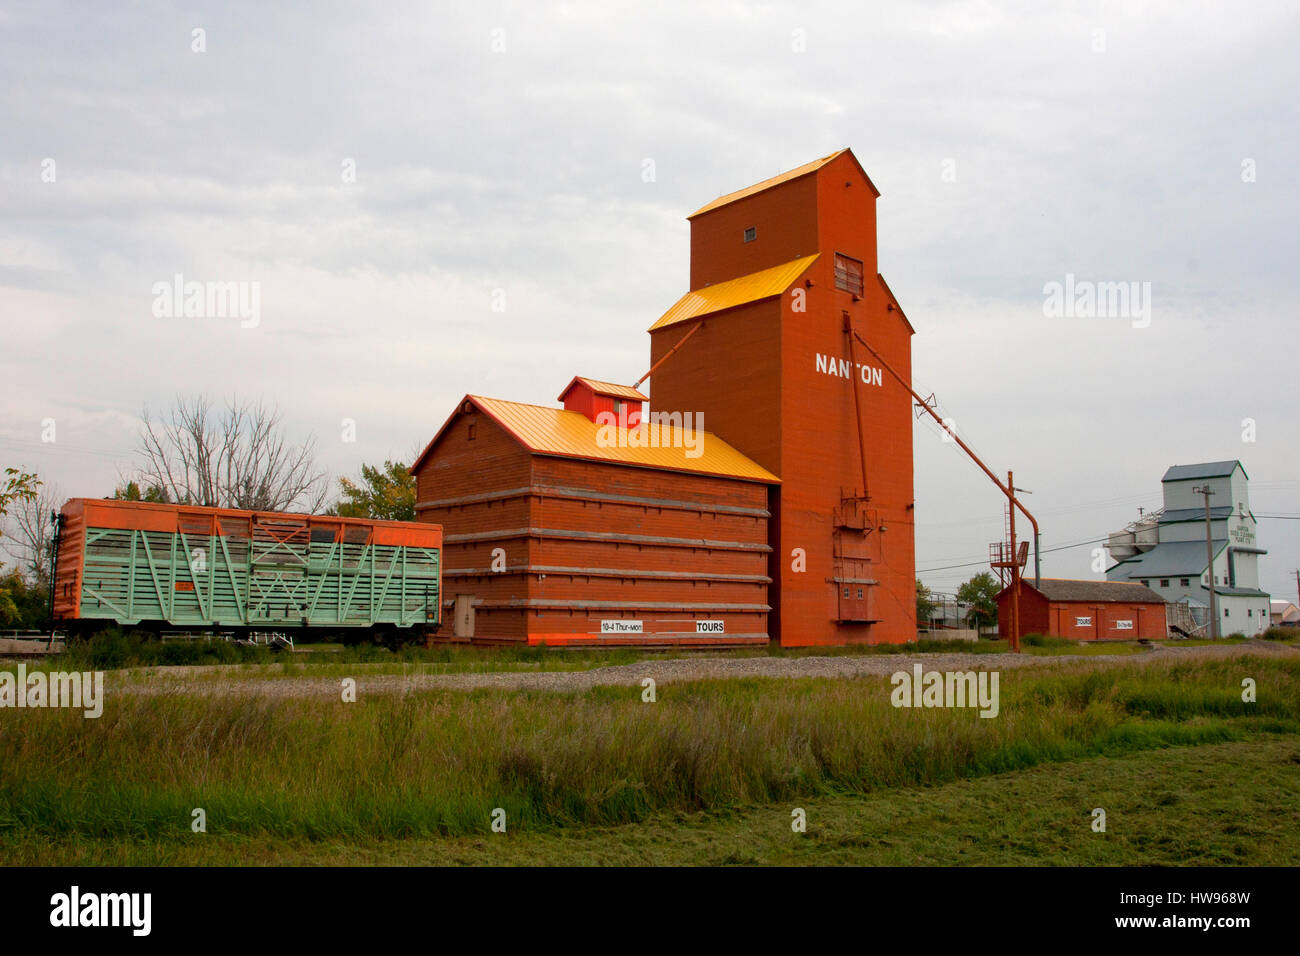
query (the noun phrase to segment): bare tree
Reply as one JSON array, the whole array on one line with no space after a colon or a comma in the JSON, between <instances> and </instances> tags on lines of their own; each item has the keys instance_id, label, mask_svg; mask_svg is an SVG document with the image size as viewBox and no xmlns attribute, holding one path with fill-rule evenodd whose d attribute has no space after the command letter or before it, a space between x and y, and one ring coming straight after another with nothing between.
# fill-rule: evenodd
<instances>
[{"instance_id":1,"label":"bare tree","mask_svg":"<svg viewBox=\"0 0 1300 956\"><path fill-rule=\"evenodd\" d=\"M63 500L56 486L42 484L33 497L25 497L10 506L3 543L4 550L15 560L24 574L39 587L46 587L49 581L50 563L55 530L51 515L61 507Z\"/></svg>"},{"instance_id":2,"label":"bare tree","mask_svg":"<svg viewBox=\"0 0 1300 956\"><path fill-rule=\"evenodd\" d=\"M291 510L320 511L329 489L328 475L315 464L315 437L310 437L302 444L291 444L284 435L279 410L257 403L228 400L221 411L214 412L212 400L203 395L189 399L178 396L166 419L155 423L145 408L138 453L142 464L136 475L139 484L161 488L172 501L205 506L260 510Z\"/></svg>"}]
</instances>

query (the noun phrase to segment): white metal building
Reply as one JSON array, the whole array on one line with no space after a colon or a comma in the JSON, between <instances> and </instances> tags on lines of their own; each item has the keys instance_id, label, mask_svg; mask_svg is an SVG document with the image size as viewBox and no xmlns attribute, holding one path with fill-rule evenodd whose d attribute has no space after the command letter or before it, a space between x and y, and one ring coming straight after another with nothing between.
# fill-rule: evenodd
<instances>
[{"instance_id":1,"label":"white metal building","mask_svg":"<svg viewBox=\"0 0 1300 956\"><path fill-rule=\"evenodd\" d=\"M1151 588L1172 604L1186 602L1196 623L1204 625L1209 611L1211 583L1217 600L1220 636L1239 632L1252 637L1270 626L1270 596L1259 588L1258 559L1267 552L1257 547L1256 521L1249 507L1248 477L1238 460L1171 466L1162 478L1163 508L1110 535L1107 547L1116 564L1106 571L1108 580L1138 582ZM1210 530L1213 567L1207 562L1205 498L1193 488L1210 487Z\"/></svg>"}]
</instances>

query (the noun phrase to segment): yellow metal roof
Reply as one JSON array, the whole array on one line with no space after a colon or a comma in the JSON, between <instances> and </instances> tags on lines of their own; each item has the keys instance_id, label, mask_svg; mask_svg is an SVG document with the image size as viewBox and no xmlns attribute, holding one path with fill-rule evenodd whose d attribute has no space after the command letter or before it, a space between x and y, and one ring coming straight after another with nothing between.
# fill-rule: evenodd
<instances>
[{"instance_id":1,"label":"yellow metal roof","mask_svg":"<svg viewBox=\"0 0 1300 956\"><path fill-rule=\"evenodd\" d=\"M818 253L754 273L689 292L652 325L649 332L700 316L782 294L818 257Z\"/></svg>"},{"instance_id":2,"label":"yellow metal roof","mask_svg":"<svg viewBox=\"0 0 1300 956\"><path fill-rule=\"evenodd\" d=\"M648 401L648 397L634 387L581 377L582 381L590 386L598 394L611 395L635 400Z\"/></svg>"},{"instance_id":3,"label":"yellow metal roof","mask_svg":"<svg viewBox=\"0 0 1300 956\"><path fill-rule=\"evenodd\" d=\"M580 376L576 376L569 384L560 395L558 400L562 401L575 383L582 382L590 388L597 394L617 397L637 401L649 401L648 397L634 387L592 379Z\"/></svg>"},{"instance_id":4,"label":"yellow metal roof","mask_svg":"<svg viewBox=\"0 0 1300 956\"><path fill-rule=\"evenodd\" d=\"M815 171L848 150L844 149L810 162L751 186L722 196L705 205L686 218L690 219L722 206Z\"/></svg>"},{"instance_id":5,"label":"yellow metal roof","mask_svg":"<svg viewBox=\"0 0 1300 956\"><path fill-rule=\"evenodd\" d=\"M779 482L776 477L713 434L703 430L689 431L667 425L641 425L637 430L598 425L579 412L470 395L470 399L533 452L670 470L703 473L774 483ZM629 439L646 443L654 438L654 447L629 447Z\"/></svg>"}]
</instances>

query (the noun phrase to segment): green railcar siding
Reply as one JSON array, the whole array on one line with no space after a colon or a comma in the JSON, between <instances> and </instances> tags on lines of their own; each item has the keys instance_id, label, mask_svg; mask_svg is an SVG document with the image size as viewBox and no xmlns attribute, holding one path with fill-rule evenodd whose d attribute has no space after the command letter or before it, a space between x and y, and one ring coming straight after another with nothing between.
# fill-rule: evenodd
<instances>
[{"instance_id":1,"label":"green railcar siding","mask_svg":"<svg viewBox=\"0 0 1300 956\"><path fill-rule=\"evenodd\" d=\"M87 529L80 611L82 618L114 620L126 624L160 620L178 626L292 626L359 627L388 624L404 627L438 622L440 549L327 541L267 541L229 536L94 528Z\"/></svg>"}]
</instances>

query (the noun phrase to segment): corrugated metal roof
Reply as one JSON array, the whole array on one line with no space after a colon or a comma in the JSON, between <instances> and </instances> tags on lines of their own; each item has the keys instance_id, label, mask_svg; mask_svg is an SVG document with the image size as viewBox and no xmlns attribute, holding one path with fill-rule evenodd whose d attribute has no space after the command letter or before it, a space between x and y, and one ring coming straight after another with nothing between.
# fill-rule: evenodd
<instances>
[{"instance_id":1,"label":"corrugated metal roof","mask_svg":"<svg viewBox=\"0 0 1300 956\"><path fill-rule=\"evenodd\" d=\"M688 292L649 328L652 331L708 314L783 294L818 257L818 253L750 274Z\"/></svg>"},{"instance_id":2,"label":"corrugated metal roof","mask_svg":"<svg viewBox=\"0 0 1300 956\"><path fill-rule=\"evenodd\" d=\"M1236 468L1241 467L1239 461L1235 460L1171 466L1162 478L1162 482L1230 476Z\"/></svg>"},{"instance_id":3,"label":"corrugated metal roof","mask_svg":"<svg viewBox=\"0 0 1300 956\"><path fill-rule=\"evenodd\" d=\"M743 189L722 196L710 202L686 218L690 219L730 203L816 171L848 150L842 149L833 153Z\"/></svg>"},{"instance_id":4,"label":"corrugated metal roof","mask_svg":"<svg viewBox=\"0 0 1300 956\"><path fill-rule=\"evenodd\" d=\"M1227 596L1262 597L1269 597L1269 593L1258 589L1235 587L1217 586L1215 590L1216 595Z\"/></svg>"},{"instance_id":5,"label":"corrugated metal roof","mask_svg":"<svg viewBox=\"0 0 1300 956\"><path fill-rule=\"evenodd\" d=\"M1148 587L1136 583L1107 581L1042 578L1036 589L1051 601L1092 601L1101 602L1166 603L1160 595ZM1021 582L1033 588L1026 580Z\"/></svg>"},{"instance_id":6,"label":"corrugated metal roof","mask_svg":"<svg viewBox=\"0 0 1300 956\"><path fill-rule=\"evenodd\" d=\"M635 430L599 425L578 412L470 395L470 399L534 453L603 461L670 470L726 476L777 484L778 478L708 431L689 432L668 425L656 426L659 436L655 447L630 447L629 438L643 441L655 433L645 424ZM598 441L602 428L612 428L614 442L603 444ZM690 455L698 450L697 458Z\"/></svg>"},{"instance_id":7,"label":"corrugated metal roof","mask_svg":"<svg viewBox=\"0 0 1300 956\"><path fill-rule=\"evenodd\" d=\"M1128 579L1146 579L1179 576L1199 576L1207 567L1205 541L1164 542L1152 550L1124 560L1109 570L1123 569L1118 572ZM1216 555L1228 543L1221 539L1213 542L1213 549Z\"/></svg>"},{"instance_id":8,"label":"corrugated metal roof","mask_svg":"<svg viewBox=\"0 0 1300 956\"><path fill-rule=\"evenodd\" d=\"M558 400L562 401L575 383L581 382L588 386L596 394L628 399L635 401L649 401L648 397L634 387L601 381L580 376L576 376L560 395Z\"/></svg>"},{"instance_id":9,"label":"corrugated metal roof","mask_svg":"<svg viewBox=\"0 0 1300 956\"><path fill-rule=\"evenodd\" d=\"M1161 512L1158 520L1160 524L1176 523L1199 520L1203 521L1205 516L1204 508L1193 508L1189 509L1175 509ZM1234 511L1233 505L1211 507L1211 520L1220 520L1231 516Z\"/></svg>"}]
</instances>

